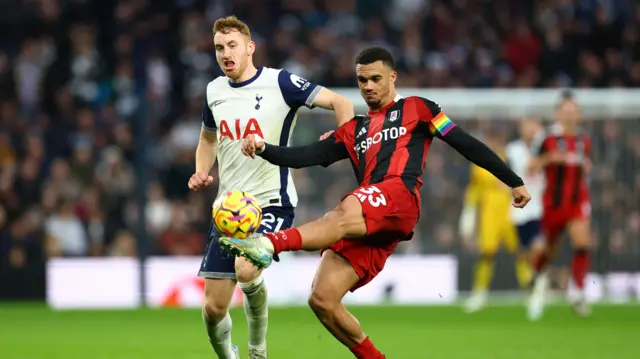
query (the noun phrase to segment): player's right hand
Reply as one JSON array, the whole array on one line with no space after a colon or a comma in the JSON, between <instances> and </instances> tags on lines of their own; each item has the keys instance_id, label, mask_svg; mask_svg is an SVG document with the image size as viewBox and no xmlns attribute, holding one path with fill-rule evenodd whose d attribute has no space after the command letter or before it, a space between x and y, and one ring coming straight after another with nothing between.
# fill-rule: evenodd
<instances>
[{"instance_id":1,"label":"player's right hand","mask_svg":"<svg viewBox=\"0 0 640 359\"><path fill-rule=\"evenodd\" d=\"M513 204L512 202L513 207L520 208L524 208L531 199L531 196L525 186L520 186L512 189L512 194L514 199Z\"/></svg>"},{"instance_id":2,"label":"player's right hand","mask_svg":"<svg viewBox=\"0 0 640 359\"><path fill-rule=\"evenodd\" d=\"M213 182L213 177L204 172L195 172L191 177L188 183L189 189L193 191L198 191L212 184Z\"/></svg>"},{"instance_id":3,"label":"player's right hand","mask_svg":"<svg viewBox=\"0 0 640 359\"><path fill-rule=\"evenodd\" d=\"M245 138L241 150L244 155L253 158L264 149L264 141L261 137L251 134Z\"/></svg>"},{"instance_id":4,"label":"player's right hand","mask_svg":"<svg viewBox=\"0 0 640 359\"><path fill-rule=\"evenodd\" d=\"M321 141L324 140L330 136L336 131L333 130L331 130L327 132L320 136L319 140Z\"/></svg>"}]
</instances>

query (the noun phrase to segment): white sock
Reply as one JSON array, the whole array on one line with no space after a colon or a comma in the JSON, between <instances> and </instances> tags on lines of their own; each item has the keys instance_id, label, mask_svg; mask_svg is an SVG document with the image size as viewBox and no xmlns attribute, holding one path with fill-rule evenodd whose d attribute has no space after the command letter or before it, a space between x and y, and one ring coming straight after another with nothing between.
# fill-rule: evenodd
<instances>
[{"instance_id":1,"label":"white sock","mask_svg":"<svg viewBox=\"0 0 640 359\"><path fill-rule=\"evenodd\" d=\"M238 283L243 292L243 301L245 314L247 319L249 336L249 347L259 349L266 349L266 336L268 324L267 291L263 276L261 275L249 283Z\"/></svg>"},{"instance_id":2,"label":"white sock","mask_svg":"<svg viewBox=\"0 0 640 359\"><path fill-rule=\"evenodd\" d=\"M232 348L231 337L232 321L229 312L219 323L212 323L208 322L203 311L203 319L211 345L219 359L237 359Z\"/></svg>"}]
</instances>

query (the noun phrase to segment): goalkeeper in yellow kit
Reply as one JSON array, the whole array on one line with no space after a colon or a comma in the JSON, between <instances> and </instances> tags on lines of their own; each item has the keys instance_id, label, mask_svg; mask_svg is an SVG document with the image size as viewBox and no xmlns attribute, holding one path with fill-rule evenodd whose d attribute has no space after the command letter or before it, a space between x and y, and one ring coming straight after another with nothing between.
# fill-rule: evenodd
<instances>
[{"instance_id":1,"label":"goalkeeper in yellow kit","mask_svg":"<svg viewBox=\"0 0 640 359\"><path fill-rule=\"evenodd\" d=\"M466 190L463 210L460 218L459 229L461 237L466 244L477 248L480 256L474 270L473 292L466 304L466 312L476 312L485 306L487 299L487 293L494 273L494 257L503 244L510 253L517 254L515 260L516 276L521 287L528 286L532 273L527 256L518 254L519 246L518 232L510 217L510 205L512 201L510 189L502 183L487 171L473 164L470 171L470 182ZM504 159L504 142L503 137L495 133L486 135L486 144Z\"/></svg>"}]
</instances>

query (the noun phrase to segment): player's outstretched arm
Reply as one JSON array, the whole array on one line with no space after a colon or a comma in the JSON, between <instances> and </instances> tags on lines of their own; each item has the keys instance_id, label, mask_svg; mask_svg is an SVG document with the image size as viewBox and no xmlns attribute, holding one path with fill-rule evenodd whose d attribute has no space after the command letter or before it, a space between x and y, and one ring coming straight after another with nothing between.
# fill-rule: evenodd
<instances>
[{"instance_id":1,"label":"player's outstretched arm","mask_svg":"<svg viewBox=\"0 0 640 359\"><path fill-rule=\"evenodd\" d=\"M326 88L322 88L318 93L313 102L314 107L315 106L334 111L336 116L337 126L339 127L354 118L354 107L353 103L343 96L336 93Z\"/></svg>"},{"instance_id":2,"label":"player's outstretched arm","mask_svg":"<svg viewBox=\"0 0 640 359\"><path fill-rule=\"evenodd\" d=\"M523 180L493 151L482 142L477 139L458 127L452 127L446 134L439 137L467 159L478 166L488 171L501 181L511 188L514 198L514 206L523 208L530 199L528 192L524 186Z\"/></svg>"},{"instance_id":3,"label":"player's outstretched arm","mask_svg":"<svg viewBox=\"0 0 640 359\"><path fill-rule=\"evenodd\" d=\"M440 138L470 161L480 167L485 169L491 173L502 182L512 188L518 187L524 185L523 180L492 150L483 143L459 127L454 127L445 135Z\"/></svg>"},{"instance_id":4,"label":"player's outstretched arm","mask_svg":"<svg viewBox=\"0 0 640 359\"><path fill-rule=\"evenodd\" d=\"M304 146L288 147L271 145L250 134L245 140L243 144L242 151L245 155L252 157L259 156L271 163L279 166L293 168L302 168L320 165L325 167L338 161L348 158L348 153L343 143L336 142L335 134L323 140Z\"/></svg>"}]
</instances>

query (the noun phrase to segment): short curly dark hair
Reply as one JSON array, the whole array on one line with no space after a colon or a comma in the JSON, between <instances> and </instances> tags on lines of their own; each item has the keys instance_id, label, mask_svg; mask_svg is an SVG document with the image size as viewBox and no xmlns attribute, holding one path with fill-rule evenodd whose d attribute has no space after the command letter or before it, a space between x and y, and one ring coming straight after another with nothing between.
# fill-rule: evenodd
<instances>
[{"instance_id":1,"label":"short curly dark hair","mask_svg":"<svg viewBox=\"0 0 640 359\"><path fill-rule=\"evenodd\" d=\"M363 50L359 54L356 59L356 64L366 65L381 61L387 66L394 70L396 69L396 65L392 54L389 50L383 47L376 46L374 47L370 47Z\"/></svg>"}]
</instances>

